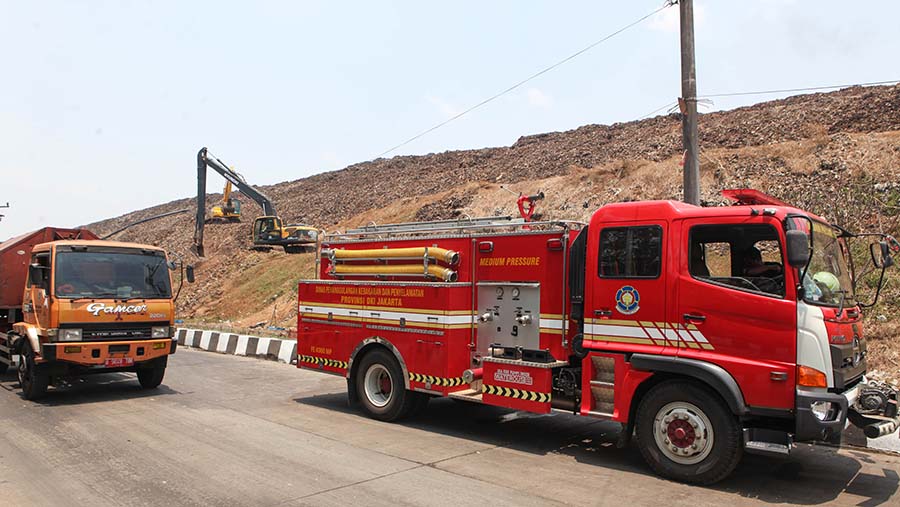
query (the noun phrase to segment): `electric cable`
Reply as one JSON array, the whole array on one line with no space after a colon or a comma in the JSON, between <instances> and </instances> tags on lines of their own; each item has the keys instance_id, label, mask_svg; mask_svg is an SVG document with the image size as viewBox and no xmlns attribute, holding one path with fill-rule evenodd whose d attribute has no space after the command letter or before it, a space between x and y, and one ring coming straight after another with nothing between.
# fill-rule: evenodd
<instances>
[{"instance_id":1,"label":"electric cable","mask_svg":"<svg viewBox=\"0 0 900 507\"><path fill-rule=\"evenodd\" d=\"M428 134L493 101L546 73L581 55L608 40L642 22L678 2L674 0L667 0L662 6L615 31L596 41L576 52L537 72L505 89L449 118L382 152L375 158L380 158Z\"/></svg>"}]
</instances>

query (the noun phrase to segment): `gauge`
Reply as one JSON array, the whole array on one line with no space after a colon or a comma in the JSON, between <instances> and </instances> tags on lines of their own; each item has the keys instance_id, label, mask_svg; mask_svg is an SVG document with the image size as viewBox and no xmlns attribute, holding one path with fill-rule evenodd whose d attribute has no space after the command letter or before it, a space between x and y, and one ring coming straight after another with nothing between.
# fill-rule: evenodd
<instances>
[{"instance_id":1,"label":"gauge","mask_svg":"<svg viewBox=\"0 0 900 507\"><path fill-rule=\"evenodd\" d=\"M520 294L520 289L518 288L513 288L512 291L512 298L514 299L518 299Z\"/></svg>"},{"instance_id":2,"label":"gauge","mask_svg":"<svg viewBox=\"0 0 900 507\"><path fill-rule=\"evenodd\" d=\"M503 297L504 293L504 289L501 287L497 287L496 290L496 295L498 299L501 299Z\"/></svg>"}]
</instances>

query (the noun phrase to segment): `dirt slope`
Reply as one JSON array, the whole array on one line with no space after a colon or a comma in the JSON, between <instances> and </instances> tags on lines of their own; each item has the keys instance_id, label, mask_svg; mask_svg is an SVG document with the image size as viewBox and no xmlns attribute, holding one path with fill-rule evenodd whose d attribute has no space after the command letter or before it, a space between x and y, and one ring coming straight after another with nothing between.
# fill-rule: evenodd
<instances>
[{"instance_id":1,"label":"dirt slope","mask_svg":"<svg viewBox=\"0 0 900 507\"><path fill-rule=\"evenodd\" d=\"M627 199L681 198L681 124L677 113L644 120L610 125L587 125L574 130L521 137L513 146L379 159L303 179L262 187L288 221L309 223L330 230L366 223L507 214L515 214L514 197L502 185L515 192L544 191L547 197L542 208L545 217L586 220L602 204ZM700 116L701 178L704 200L712 204L722 201L717 194L722 188L754 187L817 213L853 230L878 229L900 234L900 86L847 89L825 94L804 95ZM198 265L198 283L185 288L179 305L185 318L241 327L259 321L290 326L295 318L296 280L314 273L314 256L249 252L249 220L260 211L244 198L246 221L240 224L211 225L206 228L207 259L199 260L188 252L193 232L193 214L178 215L136 227L116 237L163 246ZM893 316L900 290L900 277L890 280L883 306L870 313L869 334L875 334L879 368L899 370L897 325ZM192 199L184 199L89 225L102 234L121 225L154 214L193 206ZM219 196L209 195L209 207Z\"/></svg>"}]
</instances>

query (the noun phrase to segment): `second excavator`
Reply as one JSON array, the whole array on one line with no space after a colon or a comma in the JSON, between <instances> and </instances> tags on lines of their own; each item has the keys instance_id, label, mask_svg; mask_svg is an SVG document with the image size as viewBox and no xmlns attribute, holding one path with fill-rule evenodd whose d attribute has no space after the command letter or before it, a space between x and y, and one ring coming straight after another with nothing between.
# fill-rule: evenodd
<instances>
[{"instance_id":1,"label":"second excavator","mask_svg":"<svg viewBox=\"0 0 900 507\"><path fill-rule=\"evenodd\" d=\"M227 179L226 198L219 210L224 218L230 200L232 204L231 213L237 212L237 217L240 218L240 203L229 195L232 185L244 195L256 202L262 210L262 215L256 218L252 227L251 238L254 249L265 250L280 246L288 253L301 253L310 245L315 245L318 237L318 229L311 226L296 224L285 224L278 215L272 202L267 196L249 184L238 174L204 147L197 153L197 179L198 183L197 206L193 251L200 257L204 256L203 238L206 219L206 178L207 168L211 168ZM216 217L216 211L214 207L212 216Z\"/></svg>"}]
</instances>

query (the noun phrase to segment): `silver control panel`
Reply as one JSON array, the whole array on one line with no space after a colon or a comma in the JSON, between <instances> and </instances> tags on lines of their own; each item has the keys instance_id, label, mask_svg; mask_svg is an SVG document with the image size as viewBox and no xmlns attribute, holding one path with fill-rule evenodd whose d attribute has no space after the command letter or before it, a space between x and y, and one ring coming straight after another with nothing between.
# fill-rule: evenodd
<instances>
[{"instance_id":1,"label":"silver control panel","mask_svg":"<svg viewBox=\"0 0 900 507\"><path fill-rule=\"evenodd\" d=\"M520 347L524 349L536 350L540 349L540 284L525 282L478 282L477 287L477 352L483 356L487 354L488 347L493 343L503 347Z\"/></svg>"}]
</instances>

